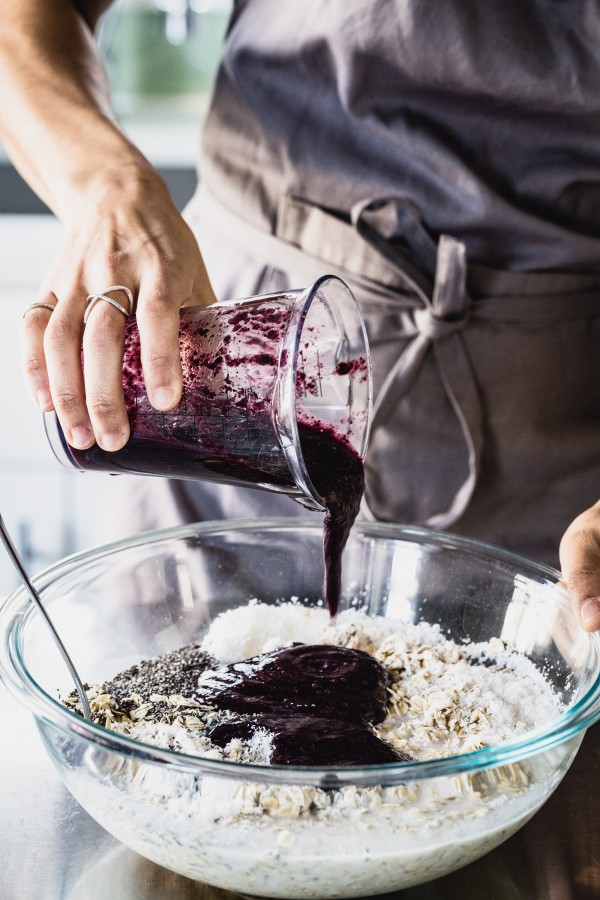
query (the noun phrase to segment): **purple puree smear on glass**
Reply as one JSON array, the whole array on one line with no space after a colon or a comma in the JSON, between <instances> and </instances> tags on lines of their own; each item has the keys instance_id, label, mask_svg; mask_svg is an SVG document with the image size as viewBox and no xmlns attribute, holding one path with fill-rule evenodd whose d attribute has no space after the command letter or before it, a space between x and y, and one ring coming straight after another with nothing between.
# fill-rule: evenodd
<instances>
[{"instance_id":1,"label":"purple puree smear on glass","mask_svg":"<svg viewBox=\"0 0 600 900\"><path fill-rule=\"evenodd\" d=\"M203 310L183 310L180 345L185 390L180 405L167 413L156 412L147 398L142 370L139 336L134 316L128 320L125 333L124 394L132 435L123 450L109 454L96 445L84 452L71 447L71 453L83 468L125 473L133 472L179 478L250 484L279 489L296 488L276 435L273 423L273 399L279 364L279 348L289 317L289 306L275 300L271 303L247 303L240 307L213 307L209 315ZM318 394L320 371L313 366L298 366L299 418L299 438L307 472L326 508L324 527L324 598L332 616L337 612L340 594L342 552L357 514L364 489L363 462L343 436L303 414L302 398L309 400ZM364 358L338 363L333 373L341 378L359 375L367 369ZM310 353L308 342L302 352Z\"/></svg>"},{"instance_id":2,"label":"purple puree smear on glass","mask_svg":"<svg viewBox=\"0 0 600 900\"><path fill-rule=\"evenodd\" d=\"M266 731L271 739L271 763L289 765L363 765L406 761L412 758L397 751L375 735L371 726L382 722L386 716L388 673L369 653L330 645L295 645L204 673L200 677L196 697L200 703L225 711L224 718L207 730L207 736L218 746L224 747L233 739L248 740L260 730Z\"/></svg>"}]
</instances>

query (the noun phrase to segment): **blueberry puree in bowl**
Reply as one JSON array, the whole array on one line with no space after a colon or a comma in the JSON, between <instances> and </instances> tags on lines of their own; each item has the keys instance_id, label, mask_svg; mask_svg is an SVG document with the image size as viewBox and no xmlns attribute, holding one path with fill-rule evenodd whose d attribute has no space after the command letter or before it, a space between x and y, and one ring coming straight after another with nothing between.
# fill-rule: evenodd
<instances>
[{"instance_id":1,"label":"blueberry puree in bowl","mask_svg":"<svg viewBox=\"0 0 600 900\"><path fill-rule=\"evenodd\" d=\"M409 756L400 753L376 736L370 726L382 722L386 715L389 676L384 668L366 652L330 645L295 644L289 647L257 656L216 670L206 671L200 676L196 697L199 702L226 712L221 720L207 729L206 734L214 744L223 748L234 739L249 740L259 731L265 731L271 739L271 763L293 765L357 765L378 764L410 760Z\"/></svg>"}]
</instances>

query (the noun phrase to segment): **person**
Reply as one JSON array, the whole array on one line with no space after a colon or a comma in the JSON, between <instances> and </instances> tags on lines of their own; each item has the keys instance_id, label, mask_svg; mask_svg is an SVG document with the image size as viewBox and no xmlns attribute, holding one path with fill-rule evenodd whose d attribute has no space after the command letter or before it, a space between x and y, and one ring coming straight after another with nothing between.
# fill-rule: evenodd
<instances>
[{"instance_id":1,"label":"person","mask_svg":"<svg viewBox=\"0 0 600 900\"><path fill-rule=\"evenodd\" d=\"M122 132L111 110L108 86L93 34L110 0L4 0L0 48L0 138L19 171L65 226L65 243L23 320L22 343L26 383L40 410L55 410L71 445L117 451L129 438L120 376L125 319L135 303L147 390L157 411L176 406L183 388L177 338L180 307L299 286L326 272L340 274L355 292L365 318L371 346L376 400L363 515L383 520L420 523L486 540L555 563L559 544L563 576L586 630L600 628L600 404L600 131L597 40L600 12L592 1L572 5L512 0L499 5L466 0L434 5L420 0L357 0L353 3L286 4L271 0L236 0L203 138L198 191L181 217L156 171ZM288 499L224 486L155 480L137 505L146 526L235 515L293 512ZM84 327L86 297L102 294Z\"/></svg>"}]
</instances>

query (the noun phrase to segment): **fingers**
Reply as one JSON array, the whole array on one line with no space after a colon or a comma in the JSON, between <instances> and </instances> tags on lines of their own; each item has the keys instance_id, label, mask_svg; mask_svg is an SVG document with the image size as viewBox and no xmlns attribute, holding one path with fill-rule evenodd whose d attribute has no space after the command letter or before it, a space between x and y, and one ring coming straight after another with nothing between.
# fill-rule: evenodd
<instances>
[{"instance_id":1,"label":"fingers","mask_svg":"<svg viewBox=\"0 0 600 900\"><path fill-rule=\"evenodd\" d=\"M53 406L44 351L44 335L51 313L58 302L53 294L44 298L40 302L48 305L28 308L24 311L20 338L21 354L26 386L34 402L43 411L50 411Z\"/></svg>"},{"instance_id":2,"label":"fingers","mask_svg":"<svg viewBox=\"0 0 600 900\"><path fill-rule=\"evenodd\" d=\"M81 365L81 348L83 327L81 298L77 290L73 290L70 296L61 298L48 319L43 336L43 351L53 404L68 442L77 449L86 449L94 443L94 435L87 409L83 375Z\"/></svg>"},{"instance_id":3,"label":"fingers","mask_svg":"<svg viewBox=\"0 0 600 900\"><path fill-rule=\"evenodd\" d=\"M85 449L93 444L94 437L86 409L80 358L81 327L77 310L70 304L60 305L55 294L50 293L24 312L21 334L21 348L26 385L35 402L42 411L56 410L69 443L77 449Z\"/></svg>"},{"instance_id":4,"label":"fingers","mask_svg":"<svg viewBox=\"0 0 600 900\"><path fill-rule=\"evenodd\" d=\"M193 238L193 245L188 258L194 259L193 274L180 268L179 260L163 255L160 267L148 271L140 286L136 316L140 338L141 356L145 385L150 402L155 409L163 411L171 409L180 402L183 388L183 378L179 343L180 311L181 307L206 306L217 301L196 243Z\"/></svg>"},{"instance_id":5,"label":"fingers","mask_svg":"<svg viewBox=\"0 0 600 900\"><path fill-rule=\"evenodd\" d=\"M129 438L130 430L124 397L122 377L125 326L127 318L119 308L129 312L129 301L123 292L111 292L110 297L116 306L101 298L95 302L84 327L85 294L83 288L76 286L63 294L61 301L52 302L53 311L42 307L28 310L23 322L22 340L24 365L29 390L41 409L55 409L68 442L76 449L87 449L96 441L101 448L110 452L121 449ZM158 273L148 277L139 292L137 316L144 376L150 401L156 409L167 410L177 405L182 393L182 375L179 348L179 298L189 299L190 292L172 278L170 292L165 287L167 281ZM132 276L119 278L115 272L107 272L103 277L103 284L132 283ZM81 352L83 347L83 373Z\"/></svg>"},{"instance_id":6,"label":"fingers","mask_svg":"<svg viewBox=\"0 0 600 900\"><path fill-rule=\"evenodd\" d=\"M173 298L178 296L178 283L173 279L168 290L165 283L158 279L141 285L138 301L137 322L140 338L141 358L146 390L151 404L157 410L169 410L178 404L181 399L183 380L179 347L180 309L181 301L174 302Z\"/></svg>"},{"instance_id":7,"label":"fingers","mask_svg":"<svg viewBox=\"0 0 600 900\"><path fill-rule=\"evenodd\" d=\"M563 575L570 597L584 629L590 632L600 630L600 501L576 518L565 532L560 545L560 558Z\"/></svg>"},{"instance_id":8,"label":"fingers","mask_svg":"<svg viewBox=\"0 0 600 900\"><path fill-rule=\"evenodd\" d=\"M102 292L112 303L104 298L95 301L88 316L83 338L85 391L88 411L97 442L102 449L111 452L121 449L129 438L130 428L126 410L122 378L125 327L127 318L119 308L124 304L129 305L124 293L106 289ZM145 278L138 292L136 315L145 387L152 405L159 410L169 410L180 402L183 382L179 349L180 305L187 292L175 276L166 277L164 260L162 266L153 270L149 267ZM104 274L104 280L126 285L133 282L133 276L118 278L116 272Z\"/></svg>"},{"instance_id":9,"label":"fingers","mask_svg":"<svg viewBox=\"0 0 600 900\"><path fill-rule=\"evenodd\" d=\"M186 225L185 227L194 244L189 251L189 259L194 259L193 277L181 267L175 259L169 260L167 254L163 255L160 268L147 274L140 287L136 315L140 338L141 356L145 385L150 402L155 409L163 411L171 409L180 402L183 388L183 379L179 344L180 308L184 307L209 305L217 301L197 245Z\"/></svg>"},{"instance_id":10,"label":"fingers","mask_svg":"<svg viewBox=\"0 0 600 900\"><path fill-rule=\"evenodd\" d=\"M87 409L95 438L99 446L106 451L113 452L122 448L129 438L130 429L125 405L122 378L123 352L126 315L106 301L100 298L90 310L83 336L84 380ZM111 292L110 298L127 307L127 300Z\"/></svg>"}]
</instances>

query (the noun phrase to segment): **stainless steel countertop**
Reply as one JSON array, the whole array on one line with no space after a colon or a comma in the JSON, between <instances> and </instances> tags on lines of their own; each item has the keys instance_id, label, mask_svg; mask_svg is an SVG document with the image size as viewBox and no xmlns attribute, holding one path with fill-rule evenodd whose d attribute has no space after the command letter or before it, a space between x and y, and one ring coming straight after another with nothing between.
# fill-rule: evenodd
<instances>
[{"instance_id":1,"label":"stainless steel countertop","mask_svg":"<svg viewBox=\"0 0 600 900\"><path fill-rule=\"evenodd\" d=\"M0 685L0 897L4 900L176 900L233 900L237 895L196 883L157 866L120 844L91 819L70 795L44 751L32 715L24 709ZM574 900L599 900L600 892L600 725L589 731L570 771L549 801L521 831L484 858L444 878L388 896L404 900Z\"/></svg>"}]
</instances>

